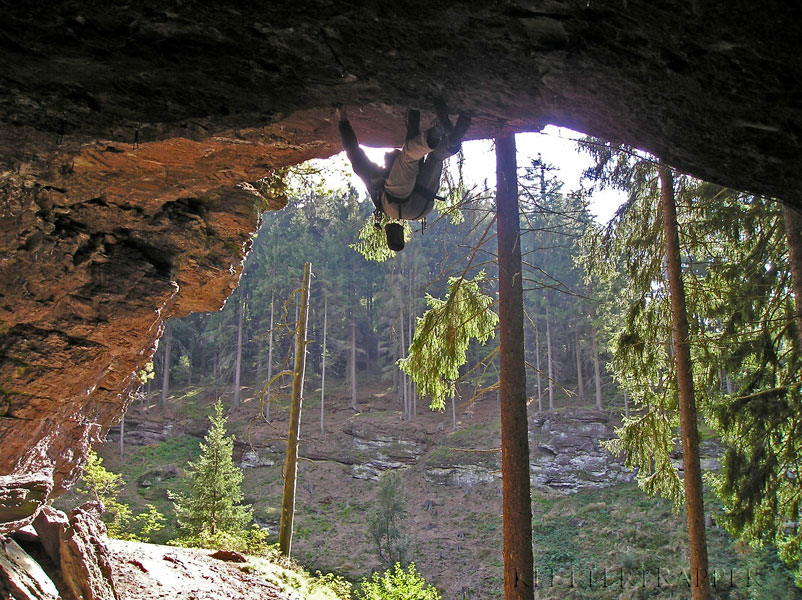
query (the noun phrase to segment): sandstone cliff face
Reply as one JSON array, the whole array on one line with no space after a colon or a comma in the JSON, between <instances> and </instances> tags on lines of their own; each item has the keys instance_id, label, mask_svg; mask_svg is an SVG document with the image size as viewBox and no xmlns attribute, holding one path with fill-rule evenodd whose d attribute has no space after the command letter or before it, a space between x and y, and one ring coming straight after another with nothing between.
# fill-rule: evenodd
<instances>
[{"instance_id":1,"label":"sandstone cliff face","mask_svg":"<svg viewBox=\"0 0 802 600\"><path fill-rule=\"evenodd\" d=\"M55 494L74 479L87 447L121 414L133 371L150 358L166 317L219 307L238 279L243 258L266 202L236 187L289 164L335 152L339 146L329 112L335 100L351 106L355 129L368 143L390 145L402 139L401 120L406 105L426 106L435 95L476 114L471 137L492 137L504 126L535 131L548 121L648 149L675 166L717 182L798 202L802 176L796 165L802 148L801 73L798 6L780 1L759 5L741 0L716 6L639 0L522 0L493 3L347 3L314 0L291 3L261 3L245 9L238 3L145 2L109 5L95 1L4 5L0 34L0 369L0 470L13 489L25 474L38 473L37 482L52 480Z\"/></svg>"}]
</instances>

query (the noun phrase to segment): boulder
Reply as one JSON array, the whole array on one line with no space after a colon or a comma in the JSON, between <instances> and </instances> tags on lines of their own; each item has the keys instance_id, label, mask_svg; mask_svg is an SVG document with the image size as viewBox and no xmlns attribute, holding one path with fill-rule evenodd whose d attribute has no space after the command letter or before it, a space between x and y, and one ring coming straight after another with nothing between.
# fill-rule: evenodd
<instances>
[{"instance_id":1,"label":"boulder","mask_svg":"<svg viewBox=\"0 0 802 600\"><path fill-rule=\"evenodd\" d=\"M253 468L274 466L275 460L264 451L249 449L243 453L240 463L240 468Z\"/></svg>"},{"instance_id":2,"label":"boulder","mask_svg":"<svg viewBox=\"0 0 802 600\"><path fill-rule=\"evenodd\" d=\"M11 532L31 523L37 512L50 493L53 487L53 481L48 473L37 472L28 474L0 476L0 534Z\"/></svg>"},{"instance_id":3,"label":"boulder","mask_svg":"<svg viewBox=\"0 0 802 600\"><path fill-rule=\"evenodd\" d=\"M0 536L0 598L12 598L16 600L59 600L60 596L54 583L45 573L37 562L21 549L18 544L11 539Z\"/></svg>"},{"instance_id":4,"label":"boulder","mask_svg":"<svg viewBox=\"0 0 802 600\"><path fill-rule=\"evenodd\" d=\"M87 503L70 511L67 515L50 507L44 508L33 524L46 551L55 564L60 566L61 576L66 587L75 597L85 600L119 600L112 575L111 560L106 538L106 530L99 517L103 510L102 503Z\"/></svg>"},{"instance_id":5,"label":"boulder","mask_svg":"<svg viewBox=\"0 0 802 600\"><path fill-rule=\"evenodd\" d=\"M235 551L229 550L218 550L210 555L210 557L221 561L243 563L247 562L247 559L240 553Z\"/></svg>"}]
</instances>

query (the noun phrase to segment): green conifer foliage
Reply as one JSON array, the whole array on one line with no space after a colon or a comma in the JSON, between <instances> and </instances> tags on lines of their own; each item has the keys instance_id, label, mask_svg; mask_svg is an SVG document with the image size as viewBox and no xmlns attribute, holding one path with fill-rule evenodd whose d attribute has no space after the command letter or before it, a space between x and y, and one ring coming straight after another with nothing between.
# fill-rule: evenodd
<instances>
[{"instance_id":1,"label":"green conifer foliage","mask_svg":"<svg viewBox=\"0 0 802 600\"><path fill-rule=\"evenodd\" d=\"M250 506L242 505L243 495L241 487L243 475L240 469L234 465L232 457L234 436L226 437L225 425L227 420L223 415L222 401L218 401L214 407L214 414L210 417L211 425L204 439L205 443L200 443L201 455L197 462L188 462L185 478L189 490L187 495L173 495L174 505L180 527L190 536L214 536L220 533L245 534L252 520L252 510Z\"/></svg>"},{"instance_id":2,"label":"green conifer foliage","mask_svg":"<svg viewBox=\"0 0 802 600\"><path fill-rule=\"evenodd\" d=\"M467 361L466 354L471 339L476 339L483 344L494 334L499 318L490 308L494 300L481 292L480 285L486 276L481 271L473 280L458 278L449 278L447 299L441 300L427 294L427 302L430 308L417 322L417 327L407 358L399 361L400 367L414 379L421 397L428 395L431 399L431 409L444 410L446 399L455 396L455 383L459 376L459 368Z\"/></svg>"},{"instance_id":3,"label":"green conifer foliage","mask_svg":"<svg viewBox=\"0 0 802 600\"><path fill-rule=\"evenodd\" d=\"M377 494L376 504L368 518L368 529L380 560L383 565L388 566L395 564L406 564L407 547L408 543L403 531L402 522L407 514L406 501L403 491L403 485L400 475L393 471L386 471L381 477Z\"/></svg>"},{"instance_id":4,"label":"green conifer foliage","mask_svg":"<svg viewBox=\"0 0 802 600\"><path fill-rule=\"evenodd\" d=\"M689 318L689 332L699 410L726 446L720 472L706 476L726 508L716 521L752 543L774 542L782 557L799 571L802 563L802 530L799 526L802 498L798 457L802 454L802 408L800 404L802 359L796 342L798 338L790 268L781 207L777 202L736 192L681 176L676 197L683 243L681 251ZM674 358L669 348L671 333L664 272L661 233L655 225L657 212L654 167L647 162L629 163L600 155L598 170L609 183L630 189L630 202L619 213L607 234L600 257L621 268L618 273L603 273L608 283L617 277L626 279L609 301L627 307L620 316L604 307L617 329L612 370L617 381L629 391L637 406L608 447L614 452L625 451L628 464L639 468L639 482L647 493L661 493L681 504L683 497L681 481L668 456L676 447L678 428Z\"/></svg>"}]
</instances>

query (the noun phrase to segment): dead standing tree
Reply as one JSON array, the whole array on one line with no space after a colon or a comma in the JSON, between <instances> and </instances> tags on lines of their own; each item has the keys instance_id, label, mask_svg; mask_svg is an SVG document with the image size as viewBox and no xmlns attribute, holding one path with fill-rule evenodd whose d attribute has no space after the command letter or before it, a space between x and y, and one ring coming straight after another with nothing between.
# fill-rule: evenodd
<instances>
[{"instance_id":1,"label":"dead standing tree","mask_svg":"<svg viewBox=\"0 0 802 600\"><path fill-rule=\"evenodd\" d=\"M290 557L293 528L297 475L298 447L301 413L306 351L306 331L309 305L311 270L311 263L307 262L304 267L304 272L301 290L301 306L296 331L295 367L293 377L292 397L290 414L286 461L284 467L284 485L279 537L279 549L282 555Z\"/></svg>"}]
</instances>

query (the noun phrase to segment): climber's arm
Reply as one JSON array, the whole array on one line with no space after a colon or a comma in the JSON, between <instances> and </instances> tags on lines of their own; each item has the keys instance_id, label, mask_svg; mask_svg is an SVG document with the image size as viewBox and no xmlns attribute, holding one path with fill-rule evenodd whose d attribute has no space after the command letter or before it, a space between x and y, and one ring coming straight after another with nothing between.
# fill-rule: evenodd
<instances>
[{"instance_id":1,"label":"climber's arm","mask_svg":"<svg viewBox=\"0 0 802 600\"><path fill-rule=\"evenodd\" d=\"M359 145L356 135L351 126L348 120L340 120L338 127L341 141L350 162L355 173L370 187L371 176L380 168L370 161L366 154Z\"/></svg>"}]
</instances>

